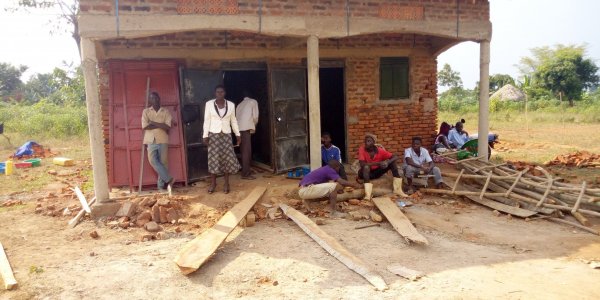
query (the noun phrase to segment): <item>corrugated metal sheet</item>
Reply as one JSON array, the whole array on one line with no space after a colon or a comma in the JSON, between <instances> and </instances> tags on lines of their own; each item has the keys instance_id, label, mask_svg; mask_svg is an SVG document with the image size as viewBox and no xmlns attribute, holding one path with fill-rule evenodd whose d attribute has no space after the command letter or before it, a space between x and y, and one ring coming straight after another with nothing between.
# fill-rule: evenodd
<instances>
[{"instance_id":1,"label":"corrugated metal sheet","mask_svg":"<svg viewBox=\"0 0 600 300\"><path fill-rule=\"evenodd\" d=\"M161 105L171 112L173 119L172 127L169 133L169 171L177 182L187 183L187 171L181 123L180 104L178 77L178 64L174 61L109 61L111 95L109 103L110 133L110 161L111 165L109 177L111 186L137 186L139 182L140 159L143 134L141 126L141 114L144 109L147 77L150 77L150 91L157 91L161 97ZM144 164L143 185L156 185L157 175L150 165L145 154L143 162Z\"/></svg>"}]
</instances>

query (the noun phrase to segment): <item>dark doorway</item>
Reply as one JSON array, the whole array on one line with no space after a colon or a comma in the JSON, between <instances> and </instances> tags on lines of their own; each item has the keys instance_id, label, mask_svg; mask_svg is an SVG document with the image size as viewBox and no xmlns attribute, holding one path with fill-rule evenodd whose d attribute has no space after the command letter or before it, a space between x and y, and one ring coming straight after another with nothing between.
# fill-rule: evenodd
<instances>
[{"instance_id":1,"label":"dark doorway","mask_svg":"<svg viewBox=\"0 0 600 300\"><path fill-rule=\"evenodd\" d=\"M346 131L344 81L344 68L339 67L333 68L325 68L321 67L319 72L320 88L320 102L321 124L321 132L330 132L333 144L339 148L341 152L342 160L347 162L346 153Z\"/></svg>"},{"instance_id":2,"label":"dark doorway","mask_svg":"<svg viewBox=\"0 0 600 300\"><path fill-rule=\"evenodd\" d=\"M259 120L255 133L252 137L252 146L253 160L272 167L271 144L270 113L269 107L267 74L267 70L224 70L223 80L226 90L226 98L236 104L240 103L243 99L243 91L247 90L253 99L257 100L259 108Z\"/></svg>"}]
</instances>

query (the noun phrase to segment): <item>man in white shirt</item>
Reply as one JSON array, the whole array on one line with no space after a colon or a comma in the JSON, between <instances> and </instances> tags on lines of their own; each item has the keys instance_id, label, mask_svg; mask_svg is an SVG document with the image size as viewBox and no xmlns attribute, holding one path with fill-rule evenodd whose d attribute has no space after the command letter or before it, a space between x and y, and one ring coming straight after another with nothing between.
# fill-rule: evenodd
<instances>
[{"instance_id":1,"label":"man in white shirt","mask_svg":"<svg viewBox=\"0 0 600 300\"><path fill-rule=\"evenodd\" d=\"M420 174L429 175L434 175L434 180L437 188L442 188L442 184L443 182L440 169L434 166L430 154L425 148L421 147L422 141L421 137L412 137L412 147L405 149L404 156L405 162L404 167L404 173L407 179L407 182L409 186L409 190L413 190L413 178Z\"/></svg>"},{"instance_id":2,"label":"man in white shirt","mask_svg":"<svg viewBox=\"0 0 600 300\"><path fill-rule=\"evenodd\" d=\"M467 132L463 130L463 125L464 126L462 122L457 122L454 128L450 130L448 136L448 140L453 144L459 149L461 149L464 144L469 141L468 133Z\"/></svg>"},{"instance_id":3,"label":"man in white shirt","mask_svg":"<svg viewBox=\"0 0 600 300\"><path fill-rule=\"evenodd\" d=\"M251 98L248 91L244 89L244 99L237 105L236 112L236 116L239 126L241 137L241 142L240 151L242 159L242 168L241 179L256 179L251 174L251 161L252 157L251 140L251 136L255 131L259 116L258 104L256 100Z\"/></svg>"}]
</instances>

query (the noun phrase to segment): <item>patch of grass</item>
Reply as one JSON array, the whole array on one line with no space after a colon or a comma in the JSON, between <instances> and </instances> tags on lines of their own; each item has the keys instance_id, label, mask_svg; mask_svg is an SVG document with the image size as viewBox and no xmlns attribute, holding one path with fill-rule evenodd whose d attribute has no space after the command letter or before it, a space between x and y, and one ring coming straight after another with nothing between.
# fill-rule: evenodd
<instances>
[{"instance_id":1,"label":"patch of grass","mask_svg":"<svg viewBox=\"0 0 600 300\"><path fill-rule=\"evenodd\" d=\"M537 111L529 113L526 119L524 113L516 113L503 111L490 113L490 131L499 134L500 147L497 151L493 151L493 156L505 160L520 160L541 163L545 163L560 154L583 150L600 153L600 124L594 123L577 122L578 114L563 112L550 113ZM471 134L477 133L478 117L477 113L468 113L462 114L440 111L437 120L454 123L461 118L466 119L465 129Z\"/></svg>"}]
</instances>

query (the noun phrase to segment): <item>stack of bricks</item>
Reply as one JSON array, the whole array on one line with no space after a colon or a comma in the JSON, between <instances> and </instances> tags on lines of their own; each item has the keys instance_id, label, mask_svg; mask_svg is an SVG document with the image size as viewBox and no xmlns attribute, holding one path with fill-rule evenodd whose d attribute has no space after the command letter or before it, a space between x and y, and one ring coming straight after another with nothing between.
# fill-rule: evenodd
<instances>
[{"instance_id":1,"label":"stack of bricks","mask_svg":"<svg viewBox=\"0 0 600 300\"><path fill-rule=\"evenodd\" d=\"M284 0L145 0L119 0L119 14L186 14L229 15L234 14L272 16L321 16L346 17L348 13L350 17L367 17L382 18L381 10L401 10L405 8L411 13L422 10L422 18L420 15L418 20L439 21L450 21L458 19L462 21L474 21L489 20L489 0L483 0L349 0L316 0L306 1ZM80 12L87 14L116 14L115 0L80 0ZM399 16L405 16L407 12L399 12Z\"/></svg>"}]
</instances>

